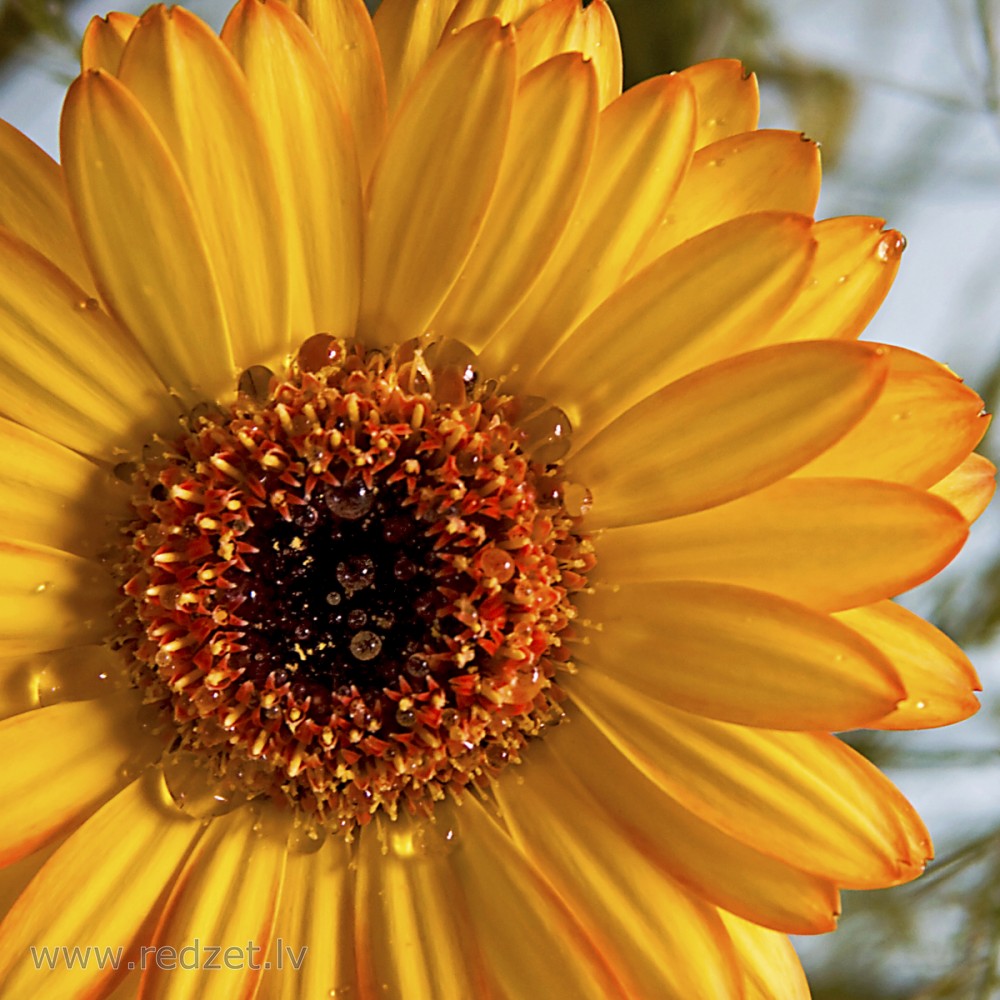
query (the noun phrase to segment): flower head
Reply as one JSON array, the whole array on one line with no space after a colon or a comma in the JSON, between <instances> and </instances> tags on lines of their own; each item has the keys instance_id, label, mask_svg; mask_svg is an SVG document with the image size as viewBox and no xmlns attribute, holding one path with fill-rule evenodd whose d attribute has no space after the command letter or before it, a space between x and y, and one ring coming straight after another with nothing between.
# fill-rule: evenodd
<instances>
[{"instance_id":1,"label":"flower head","mask_svg":"<svg viewBox=\"0 0 1000 1000\"><path fill-rule=\"evenodd\" d=\"M802 998L807 990L785 935L833 928L840 889L888 886L917 876L931 852L929 834L894 786L831 733L856 727L919 728L956 722L976 710L974 670L951 641L889 598L932 576L955 555L993 490L993 467L971 452L987 427L980 399L946 368L907 350L857 340L891 284L904 244L876 218L813 219L820 174L816 144L787 132L758 131L756 84L735 61L713 61L623 92L616 25L604 0L384 1L373 23L360 0L240 0L219 36L181 7L93 20L63 113L60 166L7 126L0 126L0 554L5 774L0 856L22 893L0 927L0 972L16 991L107 996L131 967L140 996L294 996ZM72 967L59 952L39 971L40 947L121 947L124 961ZM241 951L216 973L208 949Z\"/></svg>"}]
</instances>

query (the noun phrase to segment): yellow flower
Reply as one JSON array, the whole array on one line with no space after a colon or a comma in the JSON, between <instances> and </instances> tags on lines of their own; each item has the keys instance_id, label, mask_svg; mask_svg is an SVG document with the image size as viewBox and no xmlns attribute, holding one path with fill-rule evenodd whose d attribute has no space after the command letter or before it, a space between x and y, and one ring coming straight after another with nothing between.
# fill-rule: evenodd
<instances>
[{"instance_id":1,"label":"yellow flower","mask_svg":"<svg viewBox=\"0 0 1000 1000\"><path fill-rule=\"evenodd\" d=\"M831 732L944 726L976 711L974 670L947 637L889 600L947 564L992 493L994 469L972 451L986 427L979 398L944 367L906 350L856 341L891 284L904 242L875 218L812 219L820 182L817 146L796 134L758 130L755 80L724 59L622 91L618 33L604 0L384 0L373 24L360 0L241 0L219 37L182 8L92 21L63 115L61 167L8 126L0 126L0 604L5 888L18 897L0 928L0 976L7 996L102 997L122 987L143 997L569 998L801 998L808 992L785 934L831 930L841 888L875 888L914 878L931 854L927 830L893 785Z\"/></svg>"}]
</instances>

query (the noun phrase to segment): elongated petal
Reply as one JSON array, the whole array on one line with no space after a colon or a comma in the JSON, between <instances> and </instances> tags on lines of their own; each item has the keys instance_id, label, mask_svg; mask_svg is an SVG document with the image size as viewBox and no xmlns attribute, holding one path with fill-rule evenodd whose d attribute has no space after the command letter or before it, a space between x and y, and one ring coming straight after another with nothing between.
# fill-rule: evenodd
<instances>
[{"instance_id":1,"label":"elongated petal","mask_svg":"<svg viewBox=\"0 0 1000 1000\"><path fill-rule=\"evenodd\" d=\"M78 454L25 427L0 418L0 522L4 536L15 540L39 543L85 556L95 556L107 542L110 533L105 529L109 518L125 514L127 495L124 484L113 478L107 471Z\"/></svg>"},{"instance_id":2,"label":"elongated petal","mask_svg":"<svg viewBox=\"0 0 1000 1000\"><path fill-rule=\"evenodd\" d=\"M698 817L753 848L795 866L851 888L874 888L909 880L919 874L930 855L930 838L920 824L911 806L879 771L857 765L864 759L834 737L825 734L777 732L720 722L674 710L604 675L582 671L573 685L573 698L608 737L658 787Z\"/></svg>"},{"instance_id":3,"label":"elongated petal","mask_svg":"<svg viewBox=\"0 0 1000 1000\"><path fill-rule=\"evenodd\" d=\"M11 125L0 120L0 226L46 257L78 285L90 292L93 282L82 253L70 214L60 167L47 154Z\"/></svg>"},{"instance_id":4,"label":"elongated petal","mask_svg":"<svg viewBox=\"0 0 1000 1000\"><path fill-rule=\"evenodd\" d=\"M292 1000L329 994L332 983L348 997L358 991L354 946L355 869L350 846L340 839L331 838L320 850L308 852L289 850L284 883L276 921L270 968L264 970L258 995L261 1000Z\"/></svg>"},{"instance_id":5,"label":"elongated petal","mask_svg":"<svg viewBox=\"0 0 1000 1000\"><path fill-rule=\"evenodd\" d=\"M701 819L660 790L628 760L586 716L576 712L570 723L531 748L532 753L523 766L525 781L533 779L532 771L538 768L553 769L569 789L573 785L567 776L578 772L590 798L577 806L579 812L597 808L605 823L664 872L701 897L757 923L789 933L819 933L833 929L839 909L838 893L832 881L807 873L768 854L756 851Z\"/></svg>"},{"instance_id":6,"label":"elongated petal","mask_svg":"<svg viewBox=\"0 0 1000 1000\"><path fill-rule=\"evenodd\" d=\"M498 176L508 129L515 82L512 31L491 20L478 22L447 40L426 68L394 122L371 180L361 320L363 335L372 343L398 342L422 333L458 276L479 231Z\"/></svg>"},{"instance_id":7,"label":"elongated petal","mask_svg":"<svg viewBox=\"0 0 1000 1000\"><path fill-rule=\"evenodd\" d=\"M524 77L519 86L496 192L477 242L457 281L430 326L438 334L453 336L474 348L480 348L526 295L563 231L579 195L596 132L597 88L592 66L575 53L556 56Z\"/></svg>"},{"instance_id":8,"label":"elongated petal","mask_svg":"<svg viewBox=\"0 0 1000 1000\"><path fill-rule=\"evenodd\" d=\"M444 36L453 33L482 18L496 17L504 24L513 24L520 25L527 17L544 4L548 0L458 0L444 30Z\"/></svg>"},{"instance_id":9,"label":"elongated petal","mask_svg":"<svg viewBox=\"0 0 1000 1000\"><path fill-rule=\"evenodd\" d=\"M254 109L261 121L275 170L289 237L291 297L291 333L296 342L320 330L345 339L354 335L360 298L362 203L360 178L353 136L336 93L335 83L319 47L301 20L282 4L245 0L232 11L221 34L245 72Z\"/></svg>"},{"instance_id":10,"label":"elongated petal","mask_svg":"<svg viewBox=\"0 0 1000 1000\"><path fill-rule=\"evenodd\" d=\"M613 590L603 589L579 602L580 613L598 624L601 631L578 651L580 660L653 699L709 717L752 726L802 730L846 730L864 725L892 710L907 695L888 658L872 644L828 616L791 601L744 588L691 581L623 585Z\"/></svg>"},{"instance_id":11,"label":"elongated petal","mask_svg":"<svg viewBox=\"0 0 1000 1000\"><path fill-rule=\"evenodd\" d=\"M0 405L9 417L38 428L58 442L104 460L114 460L125 447L135 447L156 430L172 430L176 416L162 384L139 349L92 299L47 260L0 229L0 319L5 334L0 342Z\"/></svg>"},{"instance_id":12,"label":"elongated petal","mask_svg":"<svg viewBox=\"0 0 1000 1000\"><path fill-rule=\"evenodd\" d=\"M153 935L153 946L160 948L161 961L149 963L143 975L139 992L139 1000L212 1000L254 996L265 962L274 959L271 950L276 912L282 889L286 855L284 841L259 829L258 817L248 807L213 820L188 858L167 901ZM216 955L214 968L201 968L195 957L206 944L239 949L239 958ZM176 966L165 969L162 948L176 948ZM189 957L185 966L181 956L185 948Z\"/></svg>"},{"instance_id":13,"label":"elongated petal","mask_svg":"<svg viewBox=\"0 0 1000 1000\"><path fill-rule=\"evenodd\" d=\"M429 60L441 41L443 33L457 0L420 0L416 3L411 0L385 0L379 6L373 19L384 70L390 117L395 113L418 74Z\"/></svg>"},{"instance_id":14,"label":"elongated petal","mask_svg":"<svg viewBox=\"0 0 1000 1000\"><path fill-rule=\"evenodd\" d=\"M970 524L983 513L993 496L996 489L996 468L992 462L980 455L972 454L931 488L930 492L954 505Z\"/></svg>"},{"instance_id":15,"label":"elongated petal","mask_svg":"<svg viewBox=\"0 0 1000 1000\"><path fill-rule=\"evenodd\" d=\"M696 579L733 583L778 594L822 610L834 611L869 603L901 593L935 574L958 552L967 535L967 525L957 510L938 498L905 486L862 480L799 479L780 483L738 501L684 518L604 532L599 541L597 575L609 581Z\"/></svg>"},{"instance_id":16,"label":"elongated petal","mask_svg":"<svg viewBox=\"0 0 1000 1000\"><path fill-rule=\"evenodd\" d=\"M132 331L168 387L193 404L218 392L232 383L234 368L229 346L227 327L206 246L193 207L178 170L149 119L133 96L112 77L99 71L83 74L70 88L64 106L61 127L62 158L76 221L102 296L114 314Z\"/></svg>"},{"instance_id":17,"label":"elongated petal","mask_svg":"<svg viewBox=\"0 0 1000 1000\"><path fill-rule=\"evenodd\" d=\"M745 1000L810 1000L810 992L806 978L794 948L786 936L751 923L723 910L719 910L719 915L736 950L738 964L742 974Z\"/></svg>"},{"instance_id":18,"label":"elongated petal","mask_svg":"<svg viewBox=\"0 0 1000 1000\"><path fill-rule=\"evenodd\" d=\"M759 91L755 74L748 72L738 59L716 59L701 62L680 72L690 83L695 91L697 110L697 128L695 148L699 149L735 134L751 132L757 128L759 112Z\"/></svg>"},{"instance_id":19,"label":"elongated petal","mask_svg":"<svg viewBox=\"0 0 1000 1000\"><path fill-rule=\"evenodd\" d=\"M683 888L658 869L604 817L585 792L578 777L554 766L528 767L522 781L500 781L495 789L501 812L517 843L571 904L574 914L585 923L626 981L631 996L689 998L693 1000L723 1000L740 996L733 951L714 909Z\"/></svg>"},{"instance_id":20,"label":"elongated petal","mask_svg":"<svg viewBox=\"0 0 1000 1000\"><path fill-rule=\"evenodd\" d=\"M96 700L64 703L14 716L0 724L0 753L5 761L17 763L4 769L0 782L4 803L4 823L0 831L0 868L31 853L80 820L117 792L123 783L123 767L140 767L150 759L151 746L142 740L135 717L140 701L133 690Z\"/></svg>"},{"instance_id":21,"label":"elongated petal","mask_svg":"<svg viewBox=\"0 0 1000 1000\"><path fill-rule=\"evenodd\" d=\"M552 256L526 299L490 343L487 352L495 370L508 372L516 365L529 372L549 353L578 321L619 286L626 263L644 241L670 201L687 166L694 133L694 96L689 84L676 76L654 78L629 90L601 112L595 149L584 183L584 194Z\"/></svg>"},{"instance_id":22,"label":"elongated petal","mask_svg":"<svg viewBox=\"0 0 1000 1000\"><path fill-rule=\"evenodd\" d=\"M273 168L259 123L254 114L244 78L232 57L207 25L182 8L160 7L149 9L133 31L121 60L119 79L135 95L154 124L183 176L214 271L228 326L235 362L239 368L278 357L288 349L288 262L286 238Z\"/></svg>"},{"instance_id":23,"label":"elongated petal","mask_svg":"<svg viewBox=\"0 0 1000 1000\"><path fill-rule=\"evenodd\" d=\"M569 475L593 491L594 503L589 522L595 527L620 526L673 517L708 508L765 487L802 466L837 441L865 414L879 394L885 377L884 351L863 344L811 342L762 349L704 368L672 384L631 408L568 460Z\"/></svg>"},{"instance_id":24,"label":"elongated petal","mask_svg":"<svg viewBox=\"0 0 1000 1000\"><path fill-rule=\"evenodd\" d=\"M385 134L387 113L386 88L381 55L372 20L362 0L288 0L290 6L310 28L326 57L342 104L350 120L363 178L369 176Z\"/></svg>"},{"instance_id":25,"label":"elongated petal","mask_svg":"<svg viewBox=\"0 0 1000 1000\"><path fill-rule=\"evenodd\" d=\"M908 696L893 711L868 727L879 729L916 729L931 728L961 721L978 711L979 704L973 692L982 690L975 670L961 649L939 630L910 611L888 600L876 604L839 613L836 617L882 651L890 660L902 680Z\"/></svg>"},{"instance_id":26,"label":"elongated petal","mask_svg":"<svg viewBox=\"0 0 1000 1000\"><path fill-rule=\"evenodd\" d=\"M125 46L139 19L136 15L119 12L111 12L105 17L94 16L87 25L81 44L81 67L83 71L94 70L103 70L113 75L117 75Z\"/></svg>"},{"instance_id":27,"label":"elongated petal","mask_svg":"<svg viewBox=\"0 0 1000 1000\"><path fill-rule=\"evenodd\" d=\"M109 613L117 600L114 585L104 569L96 563L65 552L34 543L0 540L0 655L43 650L102 641L110 627Z\"/></svg>"},{"instance_id":28,"label":"elongated petal","mask_svg":"<svg viewBox=\"0 0 1000 1000\"><path fill-rule=\"evenodd\" d=\"M126 971L127 955L184 858L203 830L200 824L171 807L162 783L151 770L146 779L131 783L94 814L54 854L27 887L0 925L0 975L11 995L41 995L41 980L49 996L103 996ZM52 967L37 968L32 956L45 946L57 954ZM61 949L78 949L90 959L70 966L62 958ZM110 963L97 960L95 948L105 955L116 953L121 960L117 971Z\"/></svg>"},{"instance_id":29,"label":"elongated petal","mask_svg":"<svg viewBox=\"0 0 1000 1000\"><path fill-rule=\"evenodd\" d=\"M809 233L811 221L801 216L762 214L740 218L693 239L665 255L615 292L571 333L550 357L541 360L531 375L531 388L564 408L574 425L574 444L578 447L627 409L667 383L695 369L738 352L744 339L749 340L787 305L803 281L813 248ZM600 371L602 376L581 380L580 372Z\"/></svg>"},{"instance_id":30,"label":"elongated petal","mask_svg":"<svg viewBox=\"0 0 1000 1000\"><path fill-rule=\"evenodd\" d=\"M429 850L444 852L456 883L462 887L464 902L463 912L468 915L468 937L476 941L500 997L567 996L589 1000L623 1000L628 995L605 956L541 873L478 802L469 795L458 809L442 801L435 808L436 823L427 832ZM524 948L524 942L554 939L560 940L560 949Z\"/></svg>"},{"instance_id":31,"label":"elongated petal","mask_svg":"<svg viewBox=\"0 0 1000 1000\"><path fill-rule=\"evenodd\" d=\"M962 462L983 436L989 424L982 399L947 368L927 358L901 348L888 347L889 370L884 389L875 404L858 424L830 449L800 470L799 474L809 476L849 476L899 482L920 487L929 487Z\"/></svg>"},{"instance_id":32,"label":"elongated petal","mask_svg":"<svg viewBox=\"0 0 1000 1000\"><path fill-rule=\"evenodd\" d=\"M387 986L389 995L403 997L489 997L488 972L474 938L469 933L470 915L459 884L449 862L448 842L426 821L400 816L385 836L373 825L362 831L357 860L356 949L360 957L359 982L361 995L375 995Z\"/></svg>"},{"instance_id":33,"label":"elongated petal","mask_svg":"<svg viewBox=\"0 0 1000 1000\"><path fill-rule=\"evenodd\" d=\"M898 271L903 245L900 233L882 230L883 220L869 217L841 217L816 222L812 233L819 247L808 278L804 284L797 300L771 330L770 337L776 342L810 339L853 339L861 333L882 303Z\"/></svg>"},{"instance_id":34,"label":"elongated petal","mask_svg":"<svg viewBox=\"0 0 1000 1000\"><path fill-rule=\"evenodd\" d=\"M813 216L821 182L818 146L797 133L774 130L760 130L728 137L698 150L692 159L690 168L668 214L634 262L631 271L638 270L670 249L697 234L740 215L763 211L781 211Z\"/></svg>"},{"instance_id":35,"label":"elongated petal","mask_svg":"<svg viewBox=\"0 0 1000 1000\"><path fill-rule=\"evenodd\" d=\"M549 0L528 17L518 29L518 69L522 74L561 52L578 51L594 65L599 85L599 105L604 107L620 96L622 89L622 53L617 27L608 4L603 0L596 0L585 7L576 0Z\"/></svg>"}]
</instances>

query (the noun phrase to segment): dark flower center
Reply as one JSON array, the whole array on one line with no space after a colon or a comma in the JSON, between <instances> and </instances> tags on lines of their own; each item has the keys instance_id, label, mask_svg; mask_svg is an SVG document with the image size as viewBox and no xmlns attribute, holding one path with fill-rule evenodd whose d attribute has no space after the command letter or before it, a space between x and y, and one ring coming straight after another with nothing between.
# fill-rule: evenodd
<instances>
[{"instance_id":1,"label":"dark flower center","mask_svg":"<svg viewBox=\"0 0 1000 1000\"><path fill-rule=\"evenodd\" d=\"M124 595L119 640L132 660L134 681L160 707L173 752L194 761L223 791L218 800L266 794L290 804L308 825L352 829L380 809L428 812L445 787L481 781L519 756L527 739L561 717L555 674L568 657L562 640L574 616L571 595L583 587L594 557L567 505L558 460L567 445L565 416L538 400L513 398L477 381L471 353L455 342L409 343L387 355L320 336L307 341L284 379L258 367L244 374L233 406L192 415L188 432L137 467L127 556L120 566Z\"/></svg>"}]
</instances>

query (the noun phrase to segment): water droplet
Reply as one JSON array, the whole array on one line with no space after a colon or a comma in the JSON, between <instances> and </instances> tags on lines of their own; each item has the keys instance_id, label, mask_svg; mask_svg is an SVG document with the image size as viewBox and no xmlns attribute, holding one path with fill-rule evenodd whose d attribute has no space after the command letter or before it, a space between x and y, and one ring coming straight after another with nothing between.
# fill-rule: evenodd
<instances>
[{"instance_id":1,"label":"water droplet","mask_svg":"<svg viewBox=\"0 0 1000 1000\"><path fill-rule=\"evenodd\" d=\"M315 372L334 364L342 359L344 351L341 342L328 334L318 333L307 339L300 348L297 355L298 366L302 371Z\"/></svg>"},{"instance_id":2,"label":"water droplet","mask_svg":"<svg viewBox=\"0 0 1000 1000\"><path fill-rule=\"evenodd\" d=\"M346 561L338 564L336 570L336 576L338 581L350 597L357 591L373 585L375 580L375 567L371 558L365 555L352 557Z\"/></svg>"},{"instance_id":3,"label":"water droplet","mask_svg":"<svg viewBox=\"0 0 1000 1000\"><path fill-rule=\"evenodd\" d=\"M918 710L922 710L927 707L926 702L922 700L920 700L915 703L915 708Z\"/></svg>"},{"instance_id":4,"label":"water droplet","mask_svg":"<svg viewBox=\"0 0 1000 1000\"><path fill-rule=\"evenodd\" d=\"M347 617L347 623L349 628L356 630L362 629L367 622L367 613L363 610L358 608L350 611Z\"/></svg>"},{"instance_id":5,"label":"water droplet","mask_svg":"<svg viewBox=\"0 0 1000 1000\"><path fill-rule=\"evenodd\" d=\"M98 300L92 297L88 297L77 302L77 308L81 311L95 311L100 308L100 304Z\"/></svg>"},{"instance_id":6,"label":"water droplet","mask_svg":"<svg viewBox=\"0 0 1000 1000\"><path fill-rule=\"evenodd\" d=\"M51 581L42 581L36 585L33 589L35 594L41 594L49 590L53 585Z\"/></svg>"},{"instance_id":7,"label":"water droplet","mask_svg":"<svg viewBox=\"0 0 1000 1000\"><path fill-rule=\"evenodd\" d=\"M397 723L404 728L410 728L416 724L417 718L416 712L411 708L401 708L397 710L395 718Z\"/></svg>"},{"instance_id":8,"label":"water droplet","mask_svg":"<svg viewBox=\"0 0 1000 1000\"><path fill-rule=\"evenodd\" d=\"M301 854L308 854L317 852L325 843L327 836L327 828L320 825L311 827L301 826L293 830L288 840L288 847L291 852Z\"/></svg>"},{"instance_id":9,"label":"water droplet","mask_svg":"<svg viewBox=\"0 0 1000 1000\"><path fill-rule=\"evenodd\" d=\"M246 794L239 788L210 774L204 766L201 756L188 752L180 752L165 756L162 764L164 779L168 790L178 807L193 817L206 818L223 815L244 804L247 800Z\"/></svg>"},{"instance_id":10,"label":"water droplet","mask_svg":"<svg viewBox=\"0 0 1000 1000\"><path fill-rule=\"evenodd\" d=\"M362 661L369 661L378 656L382 647L382 639L376 633L366 630L355 634L350 643L350 651L355 658Z\"/></svg>"},{"instance_id":11,"label":"water droplet","mask_svg":"<svg viewBox=\"0 0 1000 1000\"><path fill-rule=\"evenodd\" d=\"M430 671L430 662L426 657L419 654L414 654L408 658L406 665L406 670L412 677L420 679L427 676Z\"/></svg>"},{"instance_id":12,"label":"water droplet","mask_svg":"<svg viewBox=\"0 0 1000 1000\"><path fill-rule=\"evenodd\" d=\"M557 407L549 406L520 421L519 426L524 435L523 447L535 461L545 464L557 462L569 451L572 429L571 424L566 414Z\"/></svg>"},{"instance_id":13,"label":"water droplet","mask_svg":"<svg viewBox=\"0 0 1000 1000\"><path fill-rule=\"evenodd\" d=\"M877 258L884 262L894 261L899 259L907 245L905 237L899 232L895 230L889 230L883 234L876 250Z\"/></svg>"},{"instance_id":14,"label":"water droplet","mask_svg":"<svg viewBox=\"0 0 1000 1000\"><path fill-rule=\"evenodd\" d=\"M130 484L139 468L135 462L121 462L114 466L113 470L113 474L117 479Z\"/></svg>"},{"instance_id":15,"label":"water droplet","mask_svg":"<svg viewBox=\"0 0 1000 1000\"><path fill-rule=\"evenodd\" d=\"M268 398L271 382L274 377L274 373L264 366L256 365L248 368L240 376L238 382L238 392L248 397L255 402L262 403Z\"/></svg>"},{"instance_id":16,"label":"water droplet","mask_svg":"<svg viewBox=\"0 0 1000 1000\"><path fill-rule=\"evenodd\" d=\"M491 744L486 750L486 755L487 763L493 767L502 767L509 759L509 752L502 746L498 744Z\"/></svg>"},{"instance_id":17,"label":"water droplet","mask_svg":"<svg viewBox=\"0 0 1000 1000\"><path fill-rule=\"evenodd\" d=\"M340 593L336 591L332 591L326 594L326 601L329 605L334 606L338 605L342 602L342 597Z\"/></svg>"},{"instance_id":18,"label":"water droplet","mask_svg":"<svg viewBox=\"0 0 1000 1000\"><path fill-rule=\"evenodd\" d=\"M331 512L336 516L346 520L357 520L365 516L371 511L375 498L373 491L369 490L360 480L356 480L349 484L342 486L327 485L324 492L324 499Z\"/></svg>"},{"instance_id":19,"label":"water droplet","mask_svg":"<svg viewBox=\"0 0 1000 1000\"><path fill-rule=\"evenodd\" d=\"M590 509L594 500L590 490L579 484L569 484L565 491L565 509L572 516L584 516Z\"/></svg>"}]
</instances>

